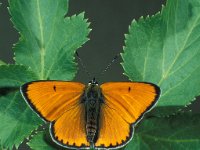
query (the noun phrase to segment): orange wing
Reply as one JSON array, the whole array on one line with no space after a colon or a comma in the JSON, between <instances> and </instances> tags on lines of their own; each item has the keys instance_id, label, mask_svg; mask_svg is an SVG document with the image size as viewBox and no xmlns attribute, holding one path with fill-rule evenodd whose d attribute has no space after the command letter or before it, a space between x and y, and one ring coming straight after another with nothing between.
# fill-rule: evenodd
<instances>
[{"instance_id":1,"label":"orange wing","mask_svg":"<svg viewBox=\"0 0 200 150\"><path fill-rule=\"evenodd\" d=\"M85 120L85 115L84 104L79 104L81 105L78 105L72 109L67 111L59 118L50 124L50 133L53 140L53 141L62 146L68 148L76 148L78 149L87 148L89 147L89 143L87 142L85 128L85 123L84 118Z\"/></svg>"},{"instance_id":2,"label":"orange wing","mask_svg":"<svg viewBox=\"0 0 200 150\"><path fill-rule=\"evenodd\" d=\"M85 85L82 84L77 82L56 81L34 81L24 84L21 88L21 92L24 98L29 105L33 110L37 112L37 114L41 117L46 121L52 121L58 118L62 115L63 115L65 111L69 110L80 104L80 98L84 90Z\"/></svg>"},{"instance_id":3,"label":"orange wing","mask_svg":"<svg viewBox=\"0 0 200 150\"><path fill-rule=\"evenodd\" d=\"M120 147L129 142L132 137L133 133L133 127L143 116L147 112L154 106L158 99L160 94L160 88L152 83L136 82L113 82L107 83L101 85L101 89L104 97L104 103L102 104L100 118L100 126L99 137L95 145L98 148L113 148Z\"/></svg>"},{"instance_id":4,"label":"orange wing","mask_svg":"<svg viewBox=\"0 0 200 150\"><path fill-rule=\"evenodd\" d=\"M95 145L96 148L110 148L108 149L119 147L122 145L126 144L132 136L133 132L133 128L130 125L130 124L125 121L122 117L118 115L117 111L111 108L107 105L106 104L102 104L101 108L100 121L100 127L99 136Z\"/></svg>"},{"instance_id":5,"label":"orange wing","mask_svg":"<svg viewBox=\"0 0 200 150\"><path fill-rule=\"evenodd\" d=\"M85 128L85 115L84 104L80 102L82 93L83 95L85 85L77 82L53 81L33 81L35 82L26 83L21 87L21 91L26 101L37 114L47 121L50 121L50 133L53 141L60 145L64 147L71 148L84 148L89 147L89 143L87 142Z\"/></svg>"}]
</instances>

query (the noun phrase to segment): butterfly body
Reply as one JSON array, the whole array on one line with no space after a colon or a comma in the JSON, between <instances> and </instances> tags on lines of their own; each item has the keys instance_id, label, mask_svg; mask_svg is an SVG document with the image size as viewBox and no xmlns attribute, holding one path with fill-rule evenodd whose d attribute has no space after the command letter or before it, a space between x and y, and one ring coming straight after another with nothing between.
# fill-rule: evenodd
<instances>
[{"instance_id":1,"label":"butterfly body","mask_svg":"<svg viewBox=\"0 0 200 150\"><path fill-rule=\"evenodd\" d=\"M160 88L156 85L152 83L142 82L110 82L100 85L93 79L87 86L79 82L59 81L46 80L44 81L34 81L26 83L20 87L22 95L27 103L34 112L45 121L50 123L49 129L52 140L59 145L66 148L81 149L97 148L98 149L114 149L122 147L132 139L134 132L134 128L138 122L142 119L144 115L154 107L160 95Z\"/></svg>"},{"instance_id":2,"label":"butterfly body","mask_svg":"<svg viewBox=\"0 0 200 150\"><path fill-rule=\"evenodd\" d=\"M100 87L99 87L97 82L94 81L96 80L92 80L85 89L82 98L82 102L84 103L85 111L85 116L86 130L87 140L90 144L91 147L93 147L95 142L97 141L98 137L99 127L99 123L100 109L102 102L103 104L103 99Z\"/></svg>"}]
</instances>

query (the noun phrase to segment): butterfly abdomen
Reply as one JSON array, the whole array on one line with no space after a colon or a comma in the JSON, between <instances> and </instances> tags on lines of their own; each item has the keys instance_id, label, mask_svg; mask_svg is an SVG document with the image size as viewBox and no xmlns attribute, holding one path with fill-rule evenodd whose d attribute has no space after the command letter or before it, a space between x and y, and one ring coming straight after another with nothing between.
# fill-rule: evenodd
<instances>
[{"instance_id":1,"label":"butterfly abdomen","mask_svg":"<svg viewBox=\"0 0 200 150\"><path fill-rule=\"evenodd\" d=\"M87 141L90 143L95 143L97 139L98 135L99 118L99 105L97 101L98 100L91 99L90 98L86 104L86 129Z\"/></svg>"},{"instance_id":2,"label":"butterfly abdomen","mask_svg":"<svg viewBox=\"0 0 200 150\"><path fill-rule=\"evenodd\" d=\"M96 114L93 112L87 112L86 128L86 130L87 138L88 142L92 143L95 142L95 138L97 133L97 125L98 123L96 118Z\"/></svg>"},{"instance_id":3,"label":"butterfly abdomen","mask_svg":"<svg viewBox=\"0 0 200 150\"><path fill-rule=\"evenodd\" d=\"M89 86L85 91L84 96L85 112L86 130L87 141L91 144L89 145L93 147L98 138L99 126L99 122L100 108L101 102L100 89L98 86Z\"/></svg>"}]
</instances>

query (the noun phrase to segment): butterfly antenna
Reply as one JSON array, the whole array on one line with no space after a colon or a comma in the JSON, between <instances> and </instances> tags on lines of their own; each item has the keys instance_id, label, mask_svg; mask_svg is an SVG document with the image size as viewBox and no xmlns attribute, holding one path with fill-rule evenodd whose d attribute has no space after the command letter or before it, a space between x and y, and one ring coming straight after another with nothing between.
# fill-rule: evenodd
<instances>
[{"instance_id":1,"label":"butterfly antenna","mask_svg":"<svg viewBox=\"0 0 200 150\"><path fill-rule=\"evenodd\" d=\"M115 55L115 56L112 60L107 66L100 74L101 77L110 67L115 61L119 58L120 54L119 54Z\"/></svg>"},{"instance_id":2,"label":"butterfly antenna","mask_svg":"<svg viewBox=\"0 0 200 150\"><path fill-rule=\"evenodd\" d=\"M80 63L83 69L90 79L92 78L91 74L90 73L87 69L79 55L77 51L76 50L76 55L78 59L78 60Z\"/></svg>"}]
</instances>

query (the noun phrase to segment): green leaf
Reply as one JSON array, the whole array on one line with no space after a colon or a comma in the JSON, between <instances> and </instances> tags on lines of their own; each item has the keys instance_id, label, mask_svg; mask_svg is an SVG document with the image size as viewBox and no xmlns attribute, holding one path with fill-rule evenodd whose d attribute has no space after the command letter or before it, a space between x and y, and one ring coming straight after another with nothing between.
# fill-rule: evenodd
<instances>
[{"instance_id":1,"label":"green leaf","mask_svg":"<svg viewBox=\"0 0 200 150\"><path fill-rule=\"evenodd\" d=\"M45 132L38 132L36 136L35 134L32 139L27 143L30 147L31 149L36 150L55 150L55 148L46 142Z\"/></svg>"},{"instance_id":2,"label":"green leaf","mask_svg":"<svg viewBox=\"0 0 200 150\"><path fill-rule=\"evenodd\" d=\"M127 146L125 150L155 150L159 149L166 150L170 149L175 150L181 150L185 149L192 150L199 149L200 145L200 118L199 114L183 113L185 114L180 114L175 116L159 118L153 118L144 120L136 129L135 134L133 139Z\"/></svg>"},{"instance_id":3,"label":"green leaf","mask_svg":"<svg viewBox=\"0 0 200 150\"><path fill-rule=\"evenodd\" d=\"M160 13L154 16L145 18L146 19L141 18L138 22L134 21L130 26L129 33L126 37L126 45L124 49L124 53L122 54L123 62L122 66L124 67L125 73L131 80L153 82L160 86L162 90L162 95L157 105L160 106L168 106L166 107L174 106L179 108L182 106L188 105L200 92L200 65L199 61L200 57L200 11L200 0L168 0L166 6L160 15ZM165 113L165 115L173 111L169 109Z\"/></svg>"},{"instance_id":4,"label":"green leaf","mask_svg":"<svg viewBox=\"0 0 200 150\"><path fill-rule=\"evenodd\" d=\"M6 65L6 63L4 61L0 60L0 65Z\"/></svg>"},{"instance_id":5,"label":"green leaf","mask_svg":"<svg viewBox=\"0 0 200 150\"><path fill-rule=\"evenodd\" d=\"M15 46L14 50L16 63L26 65L31 67L40 79L47 79L72 80L74 77L77 70L76 67L76 63L74 63L74 52L83 44L88 40L87 36L89 32L88 25L89 25L84 18L84 14L82 13L77 16L67 17L65 19L65 15L68 10L68 0L61 0L57 1L53 0L9 0L10 6L9 10L12 16L11 20L21 35L20 40Z\"/></svg>"},{"instance_id":6,"label":"green leaf","mask_svg":"<svg viewBox=\"0 0 200 150\"><path fill-rule=\"evenodd\" d=\"M12 92L6 95L1 95L0 98L1 105L0 106L0 121L1 119L0 128L0 145L1 145L6 148L12 149L14 145L17 147L21 144L24 139L25 138L29 136L32 131L38 127L39 126L37 125L42 123L41 119L38 118L35 113L32 112L23 99L20 93L21 92Z\"/></svg>"},{"instance_id":7,"label":"green leaf","mask_svg":"<svg viewBox=\"0 0 200 150\"><path fill-rule=\"evenodd\" d=\"M39 79L38 78L31 70L26 68L25 66L19 65L0 65L0 87L19 87L23 84L30 81L35 80Z\"/></svg>"},{"instance_id":8,"label":"green leaf","mask_svg":"<svg viewBox=\"0 0 200 150\"><path fill-rule=\"evenodd\" d=\"M12 149L14 146L18 147L24 139L24 138L28 137L33 130L39 126L37 125L42 123L41 119L31 110L25 102L21 95L19 91L19 86L20 86L26 82L33 80L36 80L37 78L34 73L25 67L21 65L1 65L0 68L0 122L1 120L0 127L0 145L1 145L6 148Z\"/></svg>"},{"instance_id":9,"label":"green leaf","mask_svg":"<svg viewBox=\"0 0 200 150\"><path fill-rule=\"evenodd\" d=\"M47 131L40 131L35 135L33 137L27 144L29 145L31 149L36 150L59 150L57 149L62 150L73 150L71 149L65 148L59 145L52 141L51 137L49 133L49 129L45 130Z\"/></svg>"}]
</instances>

